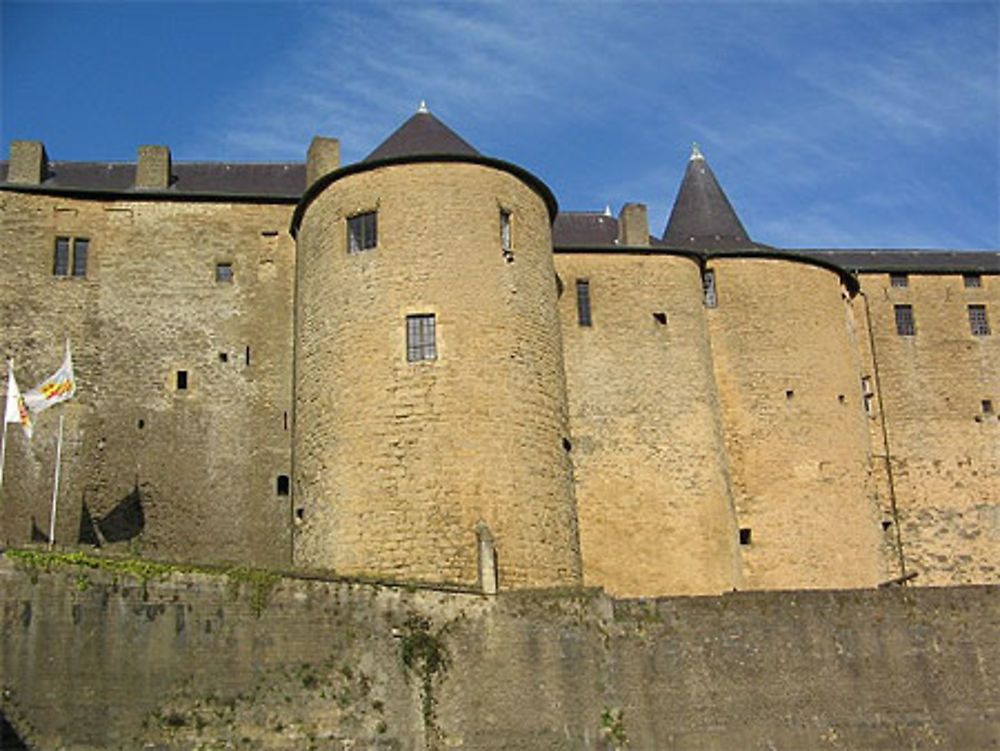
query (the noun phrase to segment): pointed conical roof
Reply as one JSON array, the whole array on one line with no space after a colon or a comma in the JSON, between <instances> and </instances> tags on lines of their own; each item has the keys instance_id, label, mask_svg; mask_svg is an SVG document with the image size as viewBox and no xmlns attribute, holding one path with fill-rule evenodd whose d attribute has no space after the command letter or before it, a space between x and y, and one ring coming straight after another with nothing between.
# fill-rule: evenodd
<instances>
[{"instance_id":1,"label":"pointed conical roof","mask_svg":"<svg viewBox=\"0 0 1000 751\"><path fill-rule=\"evenodd\" d=\"M701 152L695 145L662 238L665 243L672 247L703 249L730 249L751 248L755 246L749 237Z\"/></svg>"},{"instance_id":2,"label":"pointed conical roof","mask_svg":"<svg viewBox=\"0 0 1000 751\"><path fill-rule=\"evenodd\" d=\"M421 103L420 109L404 123L363 160L365 162L427 154L441 155L480 156L478 151L428 111L425 104Z\"/></svg>"}]
</instances>

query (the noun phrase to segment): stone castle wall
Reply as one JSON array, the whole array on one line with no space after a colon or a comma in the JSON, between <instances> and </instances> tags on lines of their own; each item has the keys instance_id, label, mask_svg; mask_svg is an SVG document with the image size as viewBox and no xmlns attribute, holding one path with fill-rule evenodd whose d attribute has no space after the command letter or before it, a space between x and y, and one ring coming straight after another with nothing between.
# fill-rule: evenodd
<instances>
[{"instance_id":1,"label":"stone castle wall","mask_svg":"<svg viewBox=\"0 0 1000 751\"><path fill-rule=\"evenodd\" d=\"M496 597L345 582L294 579L260 582L181 572L148 580L75 566L49 573L0 559L0 715L31 749L187 749L200 747L420 750L431 749L721 749L989 749L1000 745L1000 589L972 587L745 593L708 597L613 602L597 592L514 592Z\"/></svg>"},{"instance_id":2,"label":"stone castle wall","mask_svg":"<svg viewBox=\"0 0 1000 751\"><path fill-rule=\"evenodd\" d=\"M307 208L299 234L295 469L297 505L304 509L296 540L296 563L349 573L372 572L431 581L478 582L477 523L486 523L496 548L500 587L578 584L580 564L569 460L564 442L569 435L548 210L542 198L520 179L502 170L473 163L394 165L342 176L323 190ZM408 362L406 316L434 314L437 352L433 360ZM377 210L377 247L348 253L346 217ZM507 254L501 249L500 211L510 213L513 245Z\"/></svg>"},{"instance_id":3,"label":"stone castle wall","mask_svg":"<svg viewBox=\"0 0 1000 751\"><path fill-rule=\"evenodd\" d=\"M5 263L0 266L0 316L5 354L13 357L23 391L50 375L62 363L65 338L70 338L78 384L78 397L40 415L30 445L15 426L8 429L8 453L0 520L0 539L8 544L30 540L32 523L48 534L58 413L66 415L56 542L77 544L84 505L116 545L141 544L143 551L162 557L278 563L290 561L289 498L278 494L278 475L290 475L290 381L294 247L287 230L291 208L279 205L87 199L2 192L0 196L0 242ZM90 240L85 277L53 276L54 245L58 236ZM231 264L232 282L216 282L216 264ZM178 370L187 372L187 389L178 389ZM135 516L136 498L143 516Z\"/></svg>"}]
</instances>

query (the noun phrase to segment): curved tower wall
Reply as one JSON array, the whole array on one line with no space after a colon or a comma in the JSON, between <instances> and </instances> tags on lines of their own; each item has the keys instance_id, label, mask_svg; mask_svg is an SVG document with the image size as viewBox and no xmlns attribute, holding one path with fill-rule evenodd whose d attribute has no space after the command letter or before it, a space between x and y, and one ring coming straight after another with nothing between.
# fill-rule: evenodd
<instances>
[{"instance_id":1,"label":"curved tower wall","mask_svg":"<svg viewBox=\"0 0 1000 751\"><path fill-rule=\"evenodd\" d=\"M648 596L668 594L715 594L741 586L735 521L698 265L689 258L664 254L563 252L556 255L556 266L565 287L560 303L570 408L574 467L585 584L602 587L615 596ZM579 324L576 285L585 279L590 297L591 326Z\"/></svg>"},{"instance_id":2,"label":"curved tower wall","mask_svg":"<svg viewBox=\"0 0 1000 751\"><path fill-rule=\"evenodd\" d=\"M475 584L478 579L477 524L484 521L495 543L500 587L570 585L580 582L579 548L569 462L563 443L568 434L564 380L548 209L539 194L511 173L480 163L450 162L399 164L343 175L324 189L305 211L298 238L294 476L296 504L301 510L294 555L296 564L332 568L341 573L376 573L406 578ZM435 315L437 359L418 362L407 361L407 315ZM356 213L377 211L377 247L348 253L346 219ZM512 252L501 249L500 211L511 213Z\"/></svg>"},{"instance_id":3,"label":"curved tower wall","mask_svg":"<svg viewBox=\"0 0 1000 751\"><path fill-rule=\"evenodd\" d=\"M719 394L722 405L738 520L746 544L741 546L747 588L850 587L873 586L885 577L881 532L871 470L871 446L859 379L862 375L853 321L837 273L812 265L782 260L714 257L708 264L715 272L718 306L708 311Z\"/></svg>"}]
</instances>

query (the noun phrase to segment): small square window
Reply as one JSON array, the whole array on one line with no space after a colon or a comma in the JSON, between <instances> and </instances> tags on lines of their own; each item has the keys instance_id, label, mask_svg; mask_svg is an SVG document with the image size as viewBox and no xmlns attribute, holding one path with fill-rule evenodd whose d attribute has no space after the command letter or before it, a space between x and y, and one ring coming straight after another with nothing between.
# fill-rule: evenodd
<instances>
[{"instance_id":1,"label":"small square window","mask_svg":"<svg viewBox=\"0 0 1000 751\"><path fill-rule=\"evenodd\" d=\"M739 528L739 541L740 545L746 546L751 544L752 538L752 528Z\"/></svg>"},{"instance_id":2,"label":"small square window","mask_svg":"<svg viewBox=\"0 0 1000 751\"><path fill-rule=\"evenodd\" d=\"M915 321L913 309L911 305L896 305L894 308L897 334L903 336L915 336Z\"/></svg>"},{"instance_id":3,"label":"small square window","mask_svg":"<svg viewBox=\"0 0 1000 751\"><path fill-rule=\"evenodd\" d=\"M231 283L233 280L233 269L231 263L218 263L216 266L215 278L216 282L223 283Z\"/></svg>"},{"instance_id":4,"label":"small square window","mask_svg":"<svg viewBox=\"0 0 1000 751\"><path fill-rule=\"evenodd\" d=\"M86 273L89 245L89 239L83 238L75 238L73 242L73 276L78 277L85 277Z\"/></svg>"},{"instance_id":5,"label":"small square window","mask_svg":"<svg viewBox=\"0 0 1000 751\"><path fill-rule=\"evenodd\" d=\"M969 288L982 288L981 274L968 273L963 275L963 279L964 287Z\"/></svg>"},{"instance_id":6,"label":"small square window","mask_svg":"<svg viewBox=\"0 0 1000 751\"><path fill-rule=\"evenodd\" d=\"M69 275L69 268L70 258L69 254L70 242L70 238L66 237L56 237L53 261L53 275L63 277Z\"/></svg>"},{"instance_id":7,"label":"small square window","mask_svg":"<svg viewBox=\"0 0 1000 751\"><path fill-rule=\"evenodd\" d=\"M436 323L434 314L407 315L407 360L412 362L436 360Z\"/></svg>"},{"instance_id":8,"label":"small square window","mask_svg":"<svg viewBox=\"0 0 1000 751\"><path fill-rule=\"evenodd\" d=\"M992 414L994 410L992 400L988 399L983 399L981 402L981 406L983 414Z\"/></svg>"},{"instance_id":9,"label":"small square window","mask_svg":"<svg viewBox=\"0 0 1000 751\"><path fill-rule=\"evenodd\" d=\"M578 279L576 282L577 296L577 305L578 321L579 325L588 327L592 325L591 307L590 303L589 284L589 280Z\"/></svg>"},{"instance_id":10,"label":"small square window","mask_svg":"<svg viewBox=\"0 0 1000 751\"><path fill-rule=\"evenodd\" d=\"M908 287L908 275L905 273L890 273L890 286L892 287L903 288Z\"/></svg>"},{"instance_id":11,"label":"small square window","mask_svg":"<svg viewBox=\"0 0 1000 751\"><path fill-rule=\"evenodd\" d=\"M377 243L377 212L367 212L352 216L347 219L348 239L348 251L352 253L358 252L376 247Z\"/></svg>"},{"instance_id":12,"label":"small square window","mask_svg":"<svg viewBox=\"0 0 1000 751\"><path fill-rule=\"evenodd\" d=\"M702 275L703 293L703 299L705 307L712 308L717 307L717 299L716 280L714 270L710 269L705 269Z\"/></svg>"},{"instance_id":13,"label":"small square window","mask_svg":"<svg viewBox=\"0 0 1000 751\"><path fill-rule=\"evenodd\" d=\"M991 333L987 317L986 309L985 305L968 305L968 311L971 333L976 336L987 336Z\"/></svg>"}]
</instances>

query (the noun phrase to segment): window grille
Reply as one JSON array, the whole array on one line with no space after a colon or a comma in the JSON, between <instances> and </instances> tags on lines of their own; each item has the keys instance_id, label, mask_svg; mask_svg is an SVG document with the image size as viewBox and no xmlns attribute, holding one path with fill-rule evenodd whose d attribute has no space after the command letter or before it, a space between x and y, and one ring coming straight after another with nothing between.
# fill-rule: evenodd
<instances>
[{"instance_id":1,"label":"window grille","mask_svg":"<svg viewBox=\"0 0 1000 751\"><path fill-rule=\"evenodd\" d=\"M434 314L407 315L407 359L411 362L427 361L436 359L436 327Z\"/></svg>"},{"instance_id":2,"label":"window grille","mask_svg":"<svg viewBox=\"0 0 1000 751\"><path fill-rule=\"evenodd\" d=\"M589 287L589 280L576 280L577 296L577 304L578 322L580 326L591 326L592 322Z\"/></svg>"},{"instance_id":3,"label":"window grille","mask_svg":"<svg viewBox=\"0 0 1000 751\"><path fill-rule=\"evenodd\" d=\"M908 275L905 273L890 273L890 286L892 287L903 288L908 287Z\"/></svg>"},{"instance_id":4,"label":"window grille","mask_svg":"<svg viewBox=\"0 0 1000 751\"><path fill-rule=\"evenodd\" d=\"M377 212L367 212L347 218L348 238L348 250L352 253L358 252L376 247L377 243Z\"/></svg>"},{"instance_id":5,"label":"window grille","mask_svg":"<svg viewBox=\"0 0 1000 751\"><path fill-rule=\"evenodd\" d=\"M971 333L976 336L986 336L991 334L988 322L985 305L968 305L968 311Z\"/></svg>"},{"instance_id":6,"label":"window grille","mask_svg":"<svg viewBox=\"0 0 1000 751\"><path fill-rule=\"evenodd\" d=\"M69 257L70 238L66 237L57 237L55 243L53 266L53 275L58 276L67 276L69 272L70 255Z\"/></svg>"},{"instance_id":7,"label":"window grille","mask_svg":"<svg viewBox=\"0 0 1000 751\"><path fill-rule=\"evenodd\" d=\"M716 282L714 270L710 269L706 269L703 273L702 277L703 289L703 298L705 306L711 308L717 307L717 297Z\"/></svg>"},{"instance_id":8,"label":"window grille","mask_svg":"<svg viewBox=\"0 0 1000 751\"><path fill-rule=\"evenodd\" d=\"M75 238L73 242L73 276L78 277L86 277L86 272L89 245L89 240L85 238Z\"/></svg>"},{"instance_id":9,"label":"window grille","mask_svg":"<svg viewBox=\"0 0 1000 751\"><path fill-rule=\"evenodd\" d=\"M911 336L915 335L915 320L912 305L895 305L895 319L897 334L903 336Z\"/></svg>"},{"instance_id":10,"label":"window grille","mask_svg":"<svg viewBox=\"0 0 1000 751\"><path fill-rule=\"evenodd\" d=\"M964 287L969 288L979 288L982 286L981 275L973 273L963 274L963 279Z\"/></svg>"}]
</instances>

